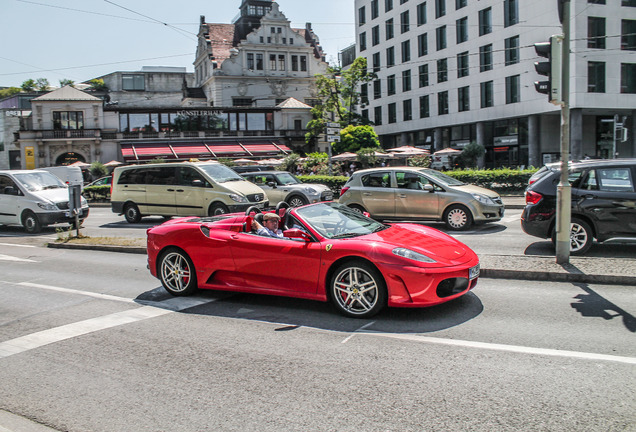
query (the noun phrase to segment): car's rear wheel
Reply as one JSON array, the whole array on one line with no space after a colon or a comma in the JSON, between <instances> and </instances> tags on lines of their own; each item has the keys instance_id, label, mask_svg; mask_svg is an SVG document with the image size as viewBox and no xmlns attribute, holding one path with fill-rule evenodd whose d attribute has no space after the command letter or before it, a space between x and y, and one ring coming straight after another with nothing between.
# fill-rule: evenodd
<instances>
[{"instance_id":1,"label":"car's rear wheel","mask_svg":"<svg viewBox=\"0 0 636 432\"><path fill-rule=\"evenodd\" d=\"M362 207L358 205L354 204L350 205L348 207L357 212L362 214L363 213L367 211Z\"/></svg>"},{"instance_id":2,"label":"car's rear wheel","mask_svg":"<svg viewBox=\"0 0 636 432\"><path fill-rule=\"evenodd\" d=\"M330 282L330 293L333 303L339 312L345 316L357 318L368 318L378 313L386 304L386 284L378 270L369 264L361 261L355 261L344 264L337 268Z\"/></svg>"},{"instance_id":3,"label":"car's rear wheel","mask_svg":"<svg viewBox=\"0 0 636 432\"><path fill-rule=\"evenodd\" d=\"M307 204L308 202L306 199L298 195L294 195L286 200L290 206L291 207L298 207Z\"/></svg>"},{"instance_id":4,"label":"car's rear wheel","mask_svg":"<svg viewBox=\"0 0 636 432\"><path fill-rule=\"evenodd\" d=\"M31 234L40 233L42 226L36 214L30 211L28 211L23 214L22 219L22 224L24 227L26 232Z\"/></svg>"},{"instance_id":5,"label":"car's rear wheel","mask_svg":"<svg viewBox=\"0 0 636 432\"><path fill-rule=\"evenodd\" d=\"M229 213L229 211L228 207L221 203L215 203L209 208L208 215L211 216L216 216L225 214Z\"/></svg>"},{"instance_id":6,"label":"car's rear wheel","mask_svg":"<svg viewBox=\"0 0 636 432\"><path fill-rule=\"evenodd\" d=\"M171 248L162 253L158 261L160 279L165 289L171 294L175 296L180 296L189 295L197 290L197 281L195 269L191 260L187 254L181 250L176 248Z\"/></svg>"},{"instance_id":7,"label":"car's rear wheel","mask_svg":"<svg viewBox=\"0 0 636 432\"><path fill-rule=\"evenodd\" d=\"M448 208L444 213L443 219L448 229L455 230L464 230L469 228L473 224L472 216L469 210L465 207L461 205L453 205Z\"/></svg>"},{"instance_id":8,"label":"car's rear wheel","mask_svg":"<svg viewBox=\"0 0 636 432\"><path fill-rule=\"evenodd\" d=\"M125 206L124 211L124 215L127 222L132 223L139 223L141 220L141 214L138 208L135 204L131 203L130 203Z\"/></svg>"},{"instance_id":9,"label":"car's rear wheel","mask_svg":"<svg viewBox=\"0 0 636 432\"><path fill-rule=\"evenodd\" d=\"M576 218L572 218L570 228L570 255L581 255L587 252L593 244L593 233L589 224L582 220ZM556 230L554 230L552 236L552 243L556 246Z\"/></svg>"}]
</instances>

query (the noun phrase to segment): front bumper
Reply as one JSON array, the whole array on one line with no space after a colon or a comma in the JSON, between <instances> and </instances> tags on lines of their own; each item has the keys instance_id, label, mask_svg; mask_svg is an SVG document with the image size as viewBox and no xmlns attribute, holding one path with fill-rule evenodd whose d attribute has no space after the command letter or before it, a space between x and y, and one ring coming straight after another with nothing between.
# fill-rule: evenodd
<instances>
[{"instance_id":1,"label":"front bumper","mask_svg":"<svg viewBox=\"0 0 636 432\"><path fill-rule=\"evenodd\" d=\"M474 221L478 223L485 222L492 222L501 220L503 217L505 212L505 208L503 204L488 205L477 202L474 206L475 208L474 217Z\"/></svg>"},{"instance_id":2,"label":"front bumper","mask_svg":"<svg viewBox=\"0 0 636 432\"><path fill-rule=\"evenodd\" d=\"M35 214L42 225L50 225L58 223L74 223L76 217L70 211L66 210L59 211L45 212ZM82 208L78 216L80 221L84 220L89 214L89 206Z\"/></svg>"}]
</instances>

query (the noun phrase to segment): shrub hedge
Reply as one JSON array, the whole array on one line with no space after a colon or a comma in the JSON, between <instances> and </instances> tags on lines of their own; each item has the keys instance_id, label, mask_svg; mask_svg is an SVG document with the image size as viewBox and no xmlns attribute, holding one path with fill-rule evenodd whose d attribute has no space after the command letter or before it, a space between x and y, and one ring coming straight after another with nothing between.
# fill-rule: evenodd
<instances>
[{"instance_id":1,"label":"shrub hedge","mask_svg":"<svg viewBox=\"0 0 636 432\"><path fill-rule=\"evenodd\" d=\"M87 187L83 189L82 194L88 201L110 201L110 185L100 185L98 186L93 186Z\"/></svg>"}]
</instances>

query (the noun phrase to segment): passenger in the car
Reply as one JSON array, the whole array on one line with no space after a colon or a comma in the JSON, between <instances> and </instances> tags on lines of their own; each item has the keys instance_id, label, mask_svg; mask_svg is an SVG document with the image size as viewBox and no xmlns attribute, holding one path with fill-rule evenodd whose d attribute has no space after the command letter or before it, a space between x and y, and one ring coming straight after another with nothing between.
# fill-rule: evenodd
<instances>
[{"instance_id":1,"label":"passenger in the car","mask_svg":"<svg viewBox=\"0 0 636 432\"><path fill-rule=\"evenodd\" d=\"M252 229L255 230L257 235L267 236L277 238L284 238L283 234L279 227L280 216L275 213L267 213L263 215L263 225L262 225L254 219L252 222Z\"/></svg>"}]
</instances>

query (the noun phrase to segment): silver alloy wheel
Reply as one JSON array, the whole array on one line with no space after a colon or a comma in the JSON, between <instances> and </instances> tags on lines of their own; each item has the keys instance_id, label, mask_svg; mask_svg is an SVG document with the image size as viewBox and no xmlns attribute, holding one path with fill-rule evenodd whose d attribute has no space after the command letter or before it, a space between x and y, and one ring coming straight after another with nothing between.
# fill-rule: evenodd
<instances>
[{"instance_id":1,"label":"silver alloy wheel","mask_svg":"<svg viewBox=\"0 0 636 432\"><path fill-rule=\"evenodd\" d=\"M571 223L570 238L570 251L574 253L582 250L587 244L589 240L589 234L587 230L581 224L575 223Z\"/></svg>"},{"instance_id":2,"label":"silver alloy wheel","mask_svg":"<svg viewBox=\"0 0 636 432\"><path fill-rule=\"evenodd\" d=\"M174 294L184 293L189 289L191 289L191 285L193 270L187 258L182 254L178 252L170 252L163 257L161 263L161 280L168 291Z\"/></svg>"},{"instance_id":3,"label":"silver alloy wheel","mask_svg":"<svg viewBox=\"0 0 636 432\"><path fill-rule=\"evenodd\" d=\"M306 201L302 198L298 196L293 196L289 201L290 208L291 207L298 207L306 204Z\"/></svg>"},{"instance_id":4,"label":"silver alloy wheel","mask_svg":"<svg viewBox=\"0 0 636 432\"><path fill-rule=\"evenodd\" d=\"M460 229L465 227L467 223L468 219L466 212L460 208L453 208L447 215L447 222L450 227L456 229Z\"/></svg>"},{"instance_id":5,"label":"silver alloy wheel","mask_svg":"<svg viewBox=\"0 0 636 432\"><path fill-rule=\"evenodd\" d=\"M347 267L335 276L333 283L333 293L338 306L351 315L362 315L370 312L378 302L379 294L379 288L377 283L373 276L364 269L357 267Z\"/></svg>"}]
</instances>

